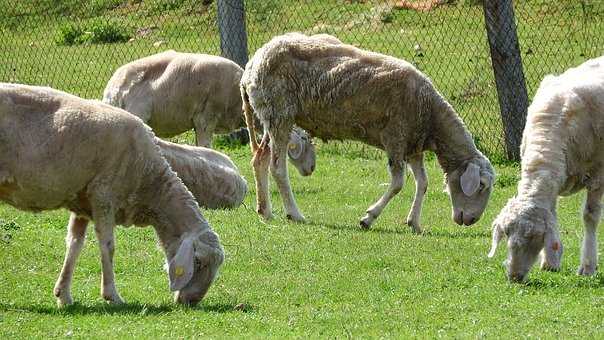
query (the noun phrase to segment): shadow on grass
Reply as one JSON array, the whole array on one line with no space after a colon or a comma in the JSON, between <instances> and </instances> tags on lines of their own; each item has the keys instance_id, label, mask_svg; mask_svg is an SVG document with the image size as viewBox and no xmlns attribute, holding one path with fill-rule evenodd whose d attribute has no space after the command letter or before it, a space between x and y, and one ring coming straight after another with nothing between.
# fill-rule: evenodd
<instances>
[{"instance_id":1,"label":"shadow on grass","mask_svg":"<svg viewBox=\"0 0 604 340\"><path fill-rule=\"evenodd\" d=\"M371 233L392 234L405 235L403 234L415 235L407 224L398 225L392 228L385 229L379 226L374 226L368 229L363 229L357 224L318 223L312 222L308 222L309 225L320 227L325 227L329 229L348 231L363 233ZM417 236L423 237L444 238L457 239L477 239L482 238L490 240L491 236L490 233L478 228L470 232L465 227L463 231L459 230L444 231L440 230L429 230L424 229L422 233Z\"/></svg>"},{"instance_id":2,"label":"shadow on grass","mask_svg":"<svg viewBox=\"0 0 604 340\"><path fill-rule=\"evenodd\" d=\"M482 238L486 239L490 241L491 237L490 233L478 228L474 229L469 229L470 227L451 227L454 228L460 228L449 231L435 230L425 230L421 235L428 237L444 238L463 239L471 239Z\"/></svg>"},{"instance_id":3,"label":"shadow on grass","mask_svg":"<svg viewBox=\"0 0 604 340\"><path fill-rule=\"evenodd\" d=\"M120 305L112 305L100 302L92 305L84 305L77 302L72 305L60 308L54 306L40 305L15 305L0 303L0 312L6 312L10 311L17 312L26 312L39 314L60 315L158 315L185 310L196 310L201 312L218 313L241 312L247 313L256 311L254 307L248 304L242 304L218 303L206 304L202 303L196 307L191 307L173 304L165 304L155 305L136 303L127 303Z\"/></svg>"},{"instance_id":4,"label":"shadow on grass","mask_svg":"<svg viewBox=\"0 0 604 340\"><path fill-rule=\"evenodd\" d=\"M604 274L598 272L596 275L588 277L579 276L572 270L566 270L551 275L559 276L554 278L546 277L529 277L528 281L522 285L532 289L549 289L575 287L580 288L604 288Z\"/></svg>"},{"instance_id":5,"label":"shadow on grass","mask_svg":"<svg viewBox=\"0 0 604 340\"><path fill-rule=\"evenodd\" d=\"M349 231L361 233L368 233L375 232L373 233L394 234L410 234L411 232L409 228L405 225L400 228L394 229L387 229L373 228L365 229L361 228L359 224L343 224L327 223L323 223L307 222L308 225L319 227L324 227L330 229L336 230Z\"/></svg>"}]
</instances>

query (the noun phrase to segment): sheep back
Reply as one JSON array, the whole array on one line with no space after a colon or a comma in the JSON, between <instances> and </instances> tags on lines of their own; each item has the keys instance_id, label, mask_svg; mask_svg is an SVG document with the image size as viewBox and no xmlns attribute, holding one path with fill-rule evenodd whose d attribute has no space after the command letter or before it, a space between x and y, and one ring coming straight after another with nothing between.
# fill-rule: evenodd
<instances>
[{"instance_id":1,"label":"sheep back","mask_svg":"<svg viewBox=\"0 0 604 340\"><path fill-rule=\"evenodd\" d=\"M144 197L145 188L152 187L153 183L146 183L148 174L170 172L169 166L159 153L151 130L138 118L124 111L99 102L84 100L66 93L48 88L9 84L0 84L0 173L8 174L9 181L0 184L0 199L22 210L40 211L61 208L67 208L83 216L91 217L88 193L95 191L110 195L118 210L123 211L117 223L128 225L136 222L139 218L139 205L152 197Z\"/></svg>"},{"instance_id":2,"label":"sheep back","mask_svg":"<svg viewBox=\"0 0 604 340\"><path fill-rule=\"evenodd\" d=\"M416 143L425 139L432 97L440 97L427 77L406 61L381 54L363 50L350 45L333 43L324 38L315 38L296 33L291 33L273 39L257 51L246 67L242 80L242 85L249 96L251 105L263 124L280 124L287 121L293 121L312 135L324 139L358 140L383 149L397 143L415 151L423 146Z\"/></svg>"},{"instance_id":3,"label":"sheep back","mask_svg":"<svg viewBox=\"0 0 604 340\"><path fill-rule=\"evenodd\" d=\"M243 119L241 113L241 99L239 95L239 83L243 70L235 63L225 58L210 55L185 53L167 51L139 59L118 68L106 86L103 101L126 110L140 117L151 126L158 136L168 137L190 130L196 115L208 115L215 116L217 133L229 132L243 125Z\"/></svg>"},{"instance_id":4,"label":"sheep back","mask_svg":"<svg viewBox=\"0 0 604 340\"><path fill-rule=\"evenodd\" d=\"M604 133L604 56L588 61L557 76L549 75L542 81L528 110L527 123L523 134L522 153L522 167L526 178L532 178L531 173L545 171L562 180L561 194L565 195L573 193L587 186L595 186L600 179L604 161L604 142L601 137Z\"/></svg>"}]
</instances>

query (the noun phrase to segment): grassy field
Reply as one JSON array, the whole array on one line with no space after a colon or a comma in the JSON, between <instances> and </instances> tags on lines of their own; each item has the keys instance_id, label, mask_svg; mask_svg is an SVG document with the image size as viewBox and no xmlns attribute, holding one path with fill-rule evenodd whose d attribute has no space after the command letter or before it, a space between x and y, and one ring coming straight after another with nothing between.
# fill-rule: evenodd
<instances>
[{"instance_id":1,"label":"grassy field","mask_svg":"<svg viewBox=\"0 0 604 340\"><path fill-rule=\"evenodd\" d=\"M291 171L292 187L308 223L297 224L285 221L277 192L272 192L276 219L265 223L256 215L253 189L241 207L232 211L207 211L203 213L220 235L228 256L220 276L198 308L174 306L153 228L118 228L115 267L118 288L128 304L110 307L101 300L99 251L92 231L78 264L73 285L74 306L58 310L52 291L62 263L68 214L64 210L31 215L0 204L0 338L57 337L214 337L416 337L499 338L524 337L575 337L604 338L604 274L586 278L575 275L582 236L581 195L562 199L558 212L565 252L561 273L533 271L527 284L508 284L501 264L505 252L502 247L494 260L487 259L491 222L515 190L519 170L517 165L497 165L498 180L489 206L479 223L471 227L459 227L451 220L449 199L443 191L442 173L433 159L427 162L430 184L423 212L424 235L413 235L404 222L412 200L414 185L410 175L402 193L394 199L369 231L359 230L358 219L383 192L389 179L384 157L355 144L319 144L317 171L307 179ZM214 23L215 5L199 0L116 1L40 0L35 2L0 0L0 81L50 85L89 98L98 98L114 69L129 60L169 48L219 54L219 39ZM292 30L334 33L347 42L409 59L428 74L465 119L481 146L494 160L501 159L501 131L496 98L480 7L449 5L428 13L401 11L356 1L247 0L250 53L276 34ZM602 52L602 17L604 2L527 0L517 6L520 40L530 94L544 74L561 70ZM134 40L126 43L59 46L54 41L63 24L74 23L89 27L101 21L126 29ZM249 147L221 147L233 158L252 188ZM177 140L190 143L190 133ZM422 56L413 48L421 44Z\"/></svg>"},{"instance_id":2,"label":"grassy field","mask_svg":"<svg viewBox=\"0 0 604 340\"><path fill-rule=\"evenodd\" d=\"M78 264L72 293L78 304L62 311L56 308L52 289L62 262L67 211L59 211L40 214L23 213L0 204L2 241L0 247L0 338L61 336L92 337L223 337L227 336L322 337L378 336L393 337L484 337L507 338L521 336L548 337L603 337L604 274L588 278L575 276L582 233L579 214L581 195L561 200L559 212L565 255L562 271L558 274L533 270L527 284L510 284L505 280L502 262L505 251L500 251L494 260L487 259L491 221L514 191L518 169L514 166L497 166L499 179L487 211L479 223L471 227L459 227L451 221L448 197L442 190L442 174L434 160L428 162L430 185L423 215L424 235L415 235L403 224L413 196L413 177L409 176L403 192L393 200L371 230L362 232L357 225L366 208L384 191L388 178L384 159L353 158L336 154L329 145L320 145L316 174L304 179L292 171L293 188L309 223L297 224L284 220L278 193L272 192L277 218L266 224L254 213L253 192L247 196L244 206L232 211L205 211L205 215L220 235L228 256L220 276L202 303L197 308L184 308L172 304L166 275L162 270L163 254L157 246L153 228L118 228L115 264L118 288L128 304L116 308L105 304L99 296L100 266L96 241L92 232ZM236 162L249 182L253 184L247 147L225 150Z\"/></svg>"}]
</instances>

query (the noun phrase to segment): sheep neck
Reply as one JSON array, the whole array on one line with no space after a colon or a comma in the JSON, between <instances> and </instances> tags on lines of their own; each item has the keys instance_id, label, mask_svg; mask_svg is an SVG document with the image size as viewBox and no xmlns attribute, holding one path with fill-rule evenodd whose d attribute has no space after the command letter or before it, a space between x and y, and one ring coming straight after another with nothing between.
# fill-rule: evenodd
<instances>
[{"instance_id":1,"label":"sheep neck","mask_svg":"<svg viewBox=\"0 0 604 340\"><path fill-rule=\"evenodd\" d=\"M433 130L427 139L427 143L436 154L439 163L446 174L450 173L458 168L465 162L473 158L481 156L475 145L471 136L463 122L449 103L444 100L439 94L435 99L435 103L433 103L433 111L432 115L433 119Z\"/></svg>"},{"instance_id":2,"label":"sheep neck","mask_svg":"<svg viewBox=\"0 0 604 340\"><path fill-rule=\"evenodd\" d=\"M557 115L545 113L531 113L524 132L521 169L521 179L518 185L518 198L552 209L556 206L557 197L567 178L566 169L565 148L560 130L560 123Z\"/></svg>"},{"instance_id":3,"label":"sheep neck","mask_svg":"<svg viewBox=\"0 0 604 340\"><path fill-rule=\"evenodd\" d=\"M167 165L161 177L163 180L154 195L157 203L152 210L156 220L154 225L162 247L165 251L169 259L174 255L183 236L201 232L209 228L208 224L201 213L197 204L192 195L182 182Z\"/></svg>"}]
</instances>

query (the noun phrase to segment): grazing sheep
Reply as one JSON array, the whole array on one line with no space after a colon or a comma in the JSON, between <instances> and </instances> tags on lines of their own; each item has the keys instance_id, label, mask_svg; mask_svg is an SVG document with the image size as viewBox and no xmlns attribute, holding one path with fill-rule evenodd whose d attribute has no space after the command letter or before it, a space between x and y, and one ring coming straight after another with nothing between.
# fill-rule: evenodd
<instances>
[{"instance_id":1,"label":"grazing sheep","mask_svg":"<svg viewBox=\"0 0 604 340\"><path fill-rule=\"evenodd\" d=\"M247 181L240 175L236 166L226 155L211 149L171 143L157 138L157 142L164 157L195 198L200 206L212 209L235 208L241 205L247 192Z\"/></svg>"},{"instance_id":2,"label":"grazing sheep","mask_svg":"<svg viewBox=\"0 0 604 340\"><path fill-rule=\"evenodd\" d=\"M498 242L506 235L508 240L507 275L511 281L523 281L541 251L541 269L559 270L563 248L560 241L556 213L557 197L576 193L585 187L587 194L583 215L585 233L578 275L592 275L597 269L597 245L596 230L601 214L601 200L604 189L604 86L604 56L589 61L558 76L550 75L544 78L528 110L527 122L523 135L521 150L521 180L518 185L518 194L508 202L493 223L493 242L489 257L494 256Z\"/></svg>"},{"instance_id":3,"label":"grazing sheep","mask_svg":"<svg viewBox=\"0 0 604 340\"><path fill-rule=\"evenodd\" d=\"M154 130L155 134L161 137L171 137L194 128L197 146L209 147L214 133L227 133L245 125L242 113L242 106L239 85L243 69L228 59L212 55L181 53L170 50L133 61L118 68L109 81L104 91L103 101L137 115ZM302 176L309 176L315 169L315 150L306 132L297 128L292 131L289 158Z\"/></svg>"},{"instance_id":4,"label":"grazing sheep","mask_svg":"<svg viewBox=\"0 0 604 340\"><path fill-rule=\"evenodd\" d=\"M113 267L114 239L114 225L153 225L166 256L169 268L170 289L175 292L175 301L186 304L195 304L202 299L213 281L225 256L217 235L202 216L193 197L162 156L151 130L138 118L124 111L99 102L86 100L49 88L10 84L0 84L0 200L22 210L37 211L65 208L72 212L69 224L65 262L54 290L59 306L72 303L70 289L74 267L84 241L87 224L93 220L101 254L102 274L101 293L104 299L113 303L123 302L115 287Z\"/></svg>"},{"instance_id":5,"label":"grazing sheep","mask_svg":"<svg viewBox=\"0 0 604 340\"><path fill-rule=\"evenodd\" d=\"M479 219L486 206L494 180L494 172L489 160L476 149L471 136L455 111L436 90L428 78L407 62L388 56L359 49L351 45L330 43L327 39L310 37L297 33L290 33L273 39L257 51L246 67L241 83L241 88L247 125L251 133L254 172L256 181L258 212L266 218L271 217L271 207L268 192L268 171L269 165L283 200L287 217L301 222L305 219L298 209L291 190L284 160L288 136L293 124L297 124L314 136L324 139L357 140L384 150L388 156L388 164L392 179L388 190L367 212L360 222L362 227L368 228L392 198L401 190L404 181L405 163L409 164L416 180L416 194L407 222L415 232L420 232L420 218L421 206L427 186L427 179L423 163L423 151L434 150L446 176L446 180L453 207L453 219L459 224L471 225ZM265 134L260 145L256 144L252 112L255 112L264 127Z\"/></svg>"}]
</instances>

